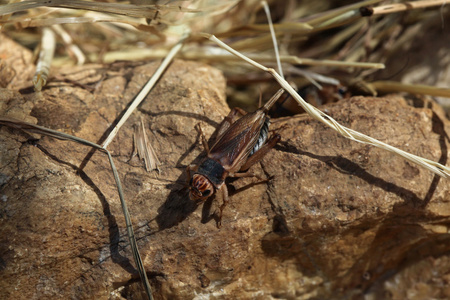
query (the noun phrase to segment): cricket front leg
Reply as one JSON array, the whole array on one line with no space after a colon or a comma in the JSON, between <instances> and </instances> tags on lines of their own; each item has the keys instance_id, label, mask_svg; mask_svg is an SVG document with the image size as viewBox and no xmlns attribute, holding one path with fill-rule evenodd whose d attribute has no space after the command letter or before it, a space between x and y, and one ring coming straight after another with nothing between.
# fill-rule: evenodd
<instances>
[{"instance_id":1,"label":"cricket front leg","mask_svg":"<svg viewBox=\"0 0 450 300\"><path fill-rule=\"evenodd\" d=\"M222 200L223 202L219 209L219 213L217 223L217 228L221 228L222 222L221 224L222 217L222 213L225 207L227 206L229 198L228 197L228 192L227 188L225 184L224 183L220 189L222 192Z\"/></svg>"},{"instance_id":2,"label":"cricket front leg","mask_svg":"<svg viewBox=\"0 0 450 300\"><path fill-rule=\"evenodd\" d=\"M187 176L186 181L187 185L189 186L191 178L191 171L196 171L197 167L197 166L192 165L188 165L186 168L186 172Z\"/></svg>"},{"instance_id":3,"label":"cricket front leg","mask_svg":"<svg viewBox=\"0 0 450 300\"><path fill-rule=\"evenodd\" d=\"M261 181L265 181L267 180L263 178L253 172L249 170L245 172L243 172L231 174L230 173L228 177L237 178L252 177L256 178Z\"/></svg>"},{"instance_id":4,"label":"cricket front leg","mask_svg":"<svg viewBox=\"0 0 450 300\"><path fill-rule=\"evenodd\" d=\"M247 160L242 166L240 170L244 171L247 170L256 163L260 161L281 139L281 136L277 133L275 133L262 147L247 159ZM242 173L245 174L247 173Z\"/></svg>"},{"instance_id":5,"label":"cricket front leg","mask_svg":"<svg viewBox=\"0 0 450 300\"><path fill-rule=\"evenodd\" d=\"M209 155L210 150L206 138L204 134L200 123L199 122L196 126L196 128L199 133L201 137L202 144L204 148L208 155Z\"/></svg>"}]
</instances>

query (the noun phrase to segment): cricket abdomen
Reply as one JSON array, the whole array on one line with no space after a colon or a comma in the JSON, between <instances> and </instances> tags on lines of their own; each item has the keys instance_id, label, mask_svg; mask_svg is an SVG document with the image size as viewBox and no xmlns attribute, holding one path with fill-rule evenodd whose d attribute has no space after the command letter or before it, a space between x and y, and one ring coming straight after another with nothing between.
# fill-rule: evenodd
<instances>
[{"instance_id":1,"label":"cricket abdomen","mask_svg":"<svg viewBox=\"0 0 450 300\"><path fill-rule=\"evenodd\" d=\"M269 118L266 118L264 123L262 127L261 126L260 134L257 141L254 146L249 155L249 157L253 155L256 152L264 145L268 138L269 128L270 122Z\"/></svg>"}]
</instances>

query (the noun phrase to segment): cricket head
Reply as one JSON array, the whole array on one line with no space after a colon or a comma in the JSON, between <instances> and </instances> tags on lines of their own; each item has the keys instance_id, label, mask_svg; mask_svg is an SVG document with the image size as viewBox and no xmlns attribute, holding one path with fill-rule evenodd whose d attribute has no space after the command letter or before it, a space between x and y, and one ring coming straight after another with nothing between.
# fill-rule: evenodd
<instances>
[{"instance_id":1,"label":"cricket head","mask_svg":"<svg viewBox=\"0 0 450 300\"><path fill-rule=\"evenodd\" d=\"M194 174L190 181L189 187L190 193L189 193L191 201L192 200L203 201L205 200L214 194L215 190L213 185L209 179L205 176L201 174Z\"/></svg>"}]
</instances>

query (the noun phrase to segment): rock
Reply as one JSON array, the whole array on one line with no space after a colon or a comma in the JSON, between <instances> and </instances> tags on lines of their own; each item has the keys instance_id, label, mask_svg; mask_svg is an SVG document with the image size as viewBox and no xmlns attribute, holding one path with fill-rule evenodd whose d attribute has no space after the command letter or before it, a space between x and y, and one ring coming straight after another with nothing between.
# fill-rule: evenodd
<instances>
[{"instance_id":1,"label":"rock","mask_svg":"<svg viewBox=\"0 0 450 300\"><path fill-rule=\"evenodd\" d=\"M262 182L255 178L229 179L230 204L225 208L221 228L217 229L213 215L219 203L212 199L198 205L189 200L184 169L188 164L197 163L204 155L195 125L199 122L208 138L229 110L225 102L225 80L219 71L204 64L175 60L145 101L132 116L109 147L119 171L144 264L157 299L198 299L205 297L222 299L287 298L361 298L364 294L390 296L404 295L412 289L411 278L418 284L421 295L449 295L442 278L440 288L433 280L435 264L446 264L436 270L444 275L449 266L450 185L448 181L383 150L350 141L305 115L272 120L272 127L282 135L282 142L251 170L270 181ZM106 156L84 146L43 136L36 140L28 134L2 126L0 130L0 299L116 299L141 297L142 290L129 247L125 224L112 174ZM25 90L0 93L7 96L0 114L18 117L99 143L104 139L128 104L159 64L142 62L79 67L59 73L39 95ZM392 96L384 98L354 98L321 108L342 124L409 152L447 164L449 123L438 106L422 100ZM133 127L142 115L161 163L161 175L146 172L143 162L133 157Z\"/></svg>"},{"instance_id":2,"label":"rock","mask_svg":"<svg viewBox=\"0 0 450 300\"><path fill-rule=\"evenodd\" d=\"M404 267L432 257L447 257L449 235L450 197L449 182L386 151L345 139L305 115L282 120L278 126L283 127L283 143L267 157L268 163L263 164L264 172L275 177L269 183L267 196L280 221L274 222L274 233L267 234L263 239L269 254L282 260L279 269L281 274L297 273L299 277L314 275L320 277L320 288L315 287L314 292L321 298L347 298L364 293L383 282L392 274L401 273ZM445 164L448 159L448 141L449 123L441 109L429 102L413 101L418 107L408 106L408 101L400 97L392 96L385 98L368 98L358 97L330 106L324 107L324 111L344 125L406 151ZM282 297L295 297L286 291ZM282 289L288 291L287 283Z\"/></svg>"},{"instance_id":3,"label":"rock","mask_svg":"<svg viewBox=\"0 0 450 300\"><path fill-rule=\"evenodd\" d=\"M0 34L0 54L1 52L0 61L0 88L19 89L30 87L32 87L32 79L34 75L35 67L32 61L33 59L31 51L19 45L11 39L7 38L4 34Z\"/></svg>"}]
</instances>

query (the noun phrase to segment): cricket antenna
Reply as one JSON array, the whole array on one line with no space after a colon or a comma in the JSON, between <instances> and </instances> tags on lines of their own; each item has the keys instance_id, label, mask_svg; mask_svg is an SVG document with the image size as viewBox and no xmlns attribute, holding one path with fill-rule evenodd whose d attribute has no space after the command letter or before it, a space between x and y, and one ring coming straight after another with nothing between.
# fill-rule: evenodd
<instances>
[{"instance_id":1,"label":"cricket antenna","mask_svg":"<svg viewBox=\"0 0 450 300\"><path fill-rule=\"evenodd\" d=\"M262 103L262 92L260 86L259 89L259 99L258 108L260 108Z\"/></svg>"}]
</instances>

